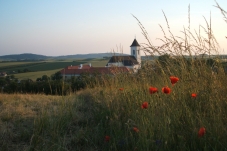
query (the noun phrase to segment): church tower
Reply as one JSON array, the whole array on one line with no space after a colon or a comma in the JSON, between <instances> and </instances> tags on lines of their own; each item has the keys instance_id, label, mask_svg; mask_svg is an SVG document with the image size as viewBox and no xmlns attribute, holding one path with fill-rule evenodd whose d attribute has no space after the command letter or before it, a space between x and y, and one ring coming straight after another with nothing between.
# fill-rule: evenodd
<instances>
[{"instance_id":1,"label":"church tower","mask_svg":"<svg viewBox=\"0 0 227 151\"><path fill-rule=\"evenodd\" d=\"M131 46L130 45L131 49L131 55L135 57L136 58L138 62L140 67L141 67L141 57L140 46L135 38L134 40Z\"/></svg>"}]
</instances>

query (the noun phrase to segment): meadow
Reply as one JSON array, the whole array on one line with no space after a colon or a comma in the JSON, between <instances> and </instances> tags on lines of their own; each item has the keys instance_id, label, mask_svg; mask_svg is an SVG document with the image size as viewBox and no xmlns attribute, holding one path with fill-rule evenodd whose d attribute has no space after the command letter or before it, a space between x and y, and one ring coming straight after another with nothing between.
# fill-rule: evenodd
<instances>
[{"instance_id":1,"label":"meadow","mask_svg":"<svg viewBox=\"0 0 227 151\"><path fill-rule=\"evenodd\" d=\"M142 151L146 150L167 151L177 150L192 151L223 151L227 150L227 94L226 96L227 89L226 85L227 77L220 58L209 58L211 53L218 56L218 45L212 31L211 24L207 23L207 28L204 30L206 37L197 34L193 35L189 28L184 30L185 37L180 38L172 34L169 27L166 32L162 27L164 35L163 45L156 47L152 45L145 29L139 20L136 18L144 35L147 40L147 44L141 45L143 50L152 57L155 53L163 56L154 62L148 61L144 63L141 70L136 74L118 74L113 77L101 76L96 79L96 85L89 86L75 94L72 93L66 96L48 96L40 94L36 95L9 94L1 94L0 101L0 150L13 150L56 151L81 150L92 151L105 150L130 151L137 150ZM207 54L208 58L195 57L191 55L196 52L198 54ZM186 53L189 57L187 58L183 57Z\"/></svg>"},{"instance_id":2,"label":"meadow","mask_svg":"<svg viewBox=\"0 0 227 151\"><path fill-rule=\"evenodd\" d=\"M12 75L12 74L17 78L20 80L32 79L34 81L38 78L43 77L41 76L46 75L50 77L53 74L59 71L67 66L74 65L87 64L91 63L93 67L104 67L108 61L107 59L99 59L91 58L89 59L75 59L77 60L69 59L59 60L55 59L51 59L43 61L24 62L20 61L6 62L0 62L0 71L2 72L6 72ZM30 72L18 73L18 70L24 71L22 70L26 69Z\"/></svg>"}]
</instances>

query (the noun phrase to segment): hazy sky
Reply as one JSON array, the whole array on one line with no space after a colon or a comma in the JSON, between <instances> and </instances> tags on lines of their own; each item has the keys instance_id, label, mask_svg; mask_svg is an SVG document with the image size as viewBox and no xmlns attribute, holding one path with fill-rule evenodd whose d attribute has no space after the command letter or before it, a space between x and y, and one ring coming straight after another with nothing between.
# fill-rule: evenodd
<instances>
[{"instance_id":1,"label":"hazy sky","mask_svg":"<svg viewBox=\"0 0 227 151\"><path fill-rule=\"evenodd\" d=\"M162 11L164 11L168 19L169 24L174 35L180 35L180 31L182 31L184 26L188 28L188 6L190 3L191 25L191 29L198 29L199 25L206 26L203 16L209 20L210 12L212 17L212 27L215 35L220 45L221 53L227 53L227 39L224 37L227 36L227 23L224 22L223 17L219 10L213 6L216 5L214 0L0 0L0 55L27 53L39 54L52 56L78 54L97 53L111 52L111 50L120 51L119 47L123 47L123 52L129 54L131 45L136 34L136 38L139 43L146 42L143 36L136 20L132 15L133 14L140 20L147 30L150 37L154 45L158 45L161 43L155 38L161 38L163 35L159 25L160 24L166 29L166 23ZM227 12L227 0L217 0L217 1Z\"/></svg>"}]
</instances>

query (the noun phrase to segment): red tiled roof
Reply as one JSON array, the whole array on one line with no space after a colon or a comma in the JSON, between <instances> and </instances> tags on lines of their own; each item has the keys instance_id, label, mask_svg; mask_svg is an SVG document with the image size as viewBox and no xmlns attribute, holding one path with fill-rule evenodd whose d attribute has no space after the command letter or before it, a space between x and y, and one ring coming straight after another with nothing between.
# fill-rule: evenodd
<instances>
[{"instance_id":1,"label":"red tiled roof","mask_svg":"<svg viewBox=\"0 0 227 151\"><path fill-rule=\"evenodd\" d=\"M69 69L79 69L81 67L79 66L69 66L65 68Z\"/></svg>"},{"instance_id":2,"label":"red tiled roof","mask_svg":"<svg viewBox=\"0 0 227 151\"><path fill-rule=\"evenodd\" d=\"M90 67L89 65L89 68L84 68L80 69L73 67L75 68L71 68L67 67L61 70L61 74L70 75L76 75L84 73L90 73L90 74L94 73L109 74L124 73L129 73L130 71L130 69L126 67Z\"/></svg>"},{"instance_id":3,"label":"red tiled roof","mask_svg":"<svg viewBox=\"0 0 227 151\"><path fill-rule=\"evenodd\" d=\"M83 69L87 69L91 68L93 66L90 67L90 65L83 65L82 69L83 67Z\"/></svg>"},{"instance_id":4,"label":"red tiled roof","mask_svg":"<svg viewBox=\"0 0 227 151\"><path fill-rule=\"evenodd\" d=\"M65 67L68 69L81 69L81 66L67 66L69 67ZM82 69L87 69L91 68L90 65L82 65Z\"/></svg>"}]
</instances>

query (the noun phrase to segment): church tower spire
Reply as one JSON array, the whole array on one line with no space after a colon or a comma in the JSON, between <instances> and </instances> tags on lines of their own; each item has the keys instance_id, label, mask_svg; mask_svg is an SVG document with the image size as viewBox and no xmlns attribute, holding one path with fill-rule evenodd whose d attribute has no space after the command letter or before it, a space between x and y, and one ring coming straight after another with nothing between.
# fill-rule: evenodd
<instances>
[{"instance_id":1,"label":"church tower spire","mask_svg":"<svg viewBox=\"0 0 227 151\"><path fill-rule=\"evenodd\" d=\"M130 47L131 47L131 55L135 57L137 60L141 68L141 56L140 52L141 54L140 50L140 46L136 39L134 39L134 40Z\"/></svg>"}]
</instances>

